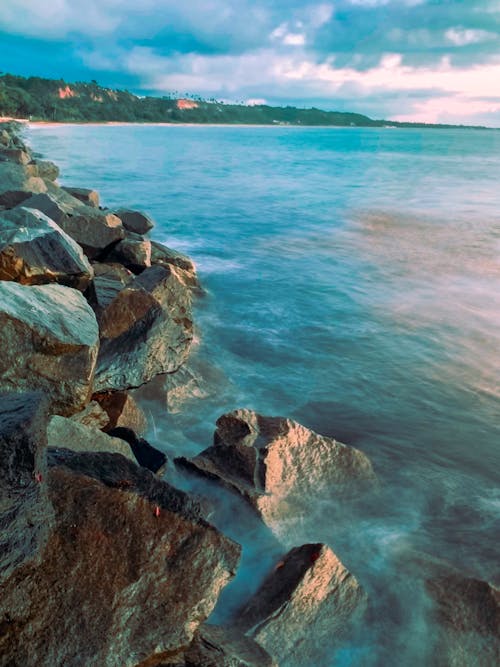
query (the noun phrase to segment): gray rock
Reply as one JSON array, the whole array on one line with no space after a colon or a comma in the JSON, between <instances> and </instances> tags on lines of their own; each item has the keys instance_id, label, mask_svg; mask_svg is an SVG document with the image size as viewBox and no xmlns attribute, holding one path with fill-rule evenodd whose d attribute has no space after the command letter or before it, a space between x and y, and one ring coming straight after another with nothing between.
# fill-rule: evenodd
<instances>
[{"instance_id":1,"label":"gray rock","mask_svg":"<svg viewBox=\"0 0 500 667\"><path fill-rule=\"evenodd\" d=\"M105 259L112 262L115 261L119 262L134 273L140 273L146 268L151 266L151 241L128 231L126 237L115 245Z\"/></svg>"},{"instance_id":2,"label":"gray rock","mask_svg":"<svg viewBox=\"0 0 500 667\"><path fill-rule=\"evenodd\" d=\"M97 401L92 400L83 410L75 414L70 417L73 421L77 422L85 426L89 426L101 430L108 426L109 422L109 417Z\"/></svg>"},{"instance_id":3,"label":"gray rock","mask_svg":"<svg viewBox=\"0 0 500 667\"><path fill-rule=\"evenodd\" d=\"M143 434L147 428L147 422L146 415L129 392L121 391L115 391L111 392L105 392L94 395L94 399L105 413L107 418L106 430L110 430L116 427L123 427L131 429L138 434Z\"/></svg>"},{"instance_id":4,"label":"gray rock","mask_svg":"<svg viewBox=\"0 0 500 667\"><path fill-rule=\"evenodd\" d=\"M3 161L4 160L16 163L22 165L26 165L30 163L32 159L31 155L25 150L18 148L0 148L0 160Z\"/></svg>"},{"instance_id":5,"label":"gray rock","mask_svg":"<svg viewBox=\"0 0 500 667\"><path fill-rule=\"evenodd\" d=\"M55 181L59 176L60 172L59 167L50 161L38 159L34 161L38 169L38 174L42 179L51 181Z\"/></svg>"},{"instance_id":6,"label":"gray rock","mask_svg":"<svg viewBox=\"0 0 500 667\"><path fill-rule=\"evenodd\" d=\"M126 230L140 235L145 234L154 227L154 223L149 216L139 211L122 208L114 211L115 215L121 219Z\"/></svg>"},{"instance_id":7,"label":"gray rock","mask_svg":"<svg viewBox=\"0 0 500 667\"><path fill-rule=\"evenodd\" d=\"M41 211L21 207L0 213L0 280L14 280L23 284L41 284L55 282L84 291L93 277L93 270L79 245Z\"/></svg>"},{"instance_id":8,"label":"gray rock","mask_svg":"<svg viewBox=\"0 0 500 667\"><path fill-rule=\"evenodd\" d=\"M47 191L47 187L44 181L36 175L32 175L34 172L29 165L25 166L7 161L0 162L0 205L10 208L15 206L27 199L34 193L43 193Z\"/></svg>"},{"instance_id":9,"label":"gray rock","mask_svg":"<svg viewBox=\"0 0 500 667\"><path fill-rule=\"evenodd\" d=\"M94 208L99 208L99 194L95 190L80 188L62 186L62 189L83 203Z\"/></svg>"},{"instance_id":10,"label":"gray rock","mask_svg":"<svg viewBox=\"0 0 500 667\"><path fill-rule=\"evenodd\" d=\"M177 272L180 279L189 287L196 290L200 290L200 285L197 277L195 264L189 257L181 253L171 249L160 243L153 241L151 243L151 264L163 266L176 266L181 270Z\"/></svg>"},{"instance_id":11,"label":"gray rock","mask_svg":"<svg viewBox=\"0 0 500 667\"><path fill-rule=\"evenodd\" d=\"M90 399L93 376L98 350L98 328L94 313L80 292L60 285L48 285L28 287L14 282L0 281L0 333L4 343L0 363L0 391L16 391L41 390L48 396L51 411L64 415L70 415L83 409Z\"/></svg>"},{"instance_id":12,"label":"gray rock","mask_svg":"<svg viewBox=\"0 0 500 667\"><path fill-rule=\"evenodd\" d=\"M49 422L47 432L48 446L52 448L64 448L80 452L104 452L121 454L135 463L138 463L128 443L124 440L117 437L112 437L93 427L84 425L73 420L56 415L53 415Z\"/></svg>"},{"instance_id":13,"label":"gray rock","mask_svg":"<svg viewBox=\"0 0 500 667\"><path fill-rule=\"evenodd\" d=\"M235 619L235 626L252 637L280 662L290 667L302 667L306 665L322 665L334 646L344 636L349 624L362 615L366 608L367 597L357 581L347 570L329 547L322 544L308 544L293 549L278 563L248 603L244 606Z\"/></svg>"},{"instance_id":14,"label":"gray rock","mask_svg":"<svg viewBox=\"0 0 500 667\"><path fill-rule=\"evenodd\" d=\"M341 495L351 493L365 483L372 483L375 479L370 461L361 451L315 433L295 421L279 417L264 417L250 410L241 409L224 415L217 420L217 429L214 436L214 445L192 459L177 459L176 463L217 481L242 495L255 509L270 527L279 532L284 524L307 511L311 497L316 497L323 492Z\"/></svg>"}]
</instances>

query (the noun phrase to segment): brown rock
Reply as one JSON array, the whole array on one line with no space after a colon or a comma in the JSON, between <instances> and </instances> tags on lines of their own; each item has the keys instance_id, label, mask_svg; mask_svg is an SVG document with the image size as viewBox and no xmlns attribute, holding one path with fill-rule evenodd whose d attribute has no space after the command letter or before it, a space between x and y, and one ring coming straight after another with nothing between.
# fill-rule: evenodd
<instances>
[{"instance_id":1,"label":"brown rock","mask_svg":"<svg viewBox=\"0 0 500 667\"><path fill-rule=\"evenodd\" d=\"M121 219L126 230L140 235L145 234L151 230L154 226L154 224L150 217L143 213L138 211L122 208L113 212Z\"/></svg>"},{"instance_id":2,"label":"brown rock","mask_svg":"<svg viewBox=\"0 0 500 667\"><path fill-rule=\"evenodd\" d=\"M102 430L109 424L109 417L107 413L96 400L92 400L83 410L71 416L71 419L85 426L90 426Z\"/></svg>"},{"instance_id":3,"label":"brown rock","mask_svg":"<svg viewBox=\"0 0 500 667\"><path fill-rule=\"evenodd\" d=\"M99 194L94 190L81 188L69 187L62 186L63 191L64 190L72 196L88 206L95 208L99 208Z\"/></svg>"},{"instance_id":4,"label":"brown rock","mask_svg":"<svg viewBox=\"0 0 500 667\"><path fill-rule=\"evenodd\" d=\"M278 530L281 522L292 519L308 509L311 498L323 492L341 494L351 493L361 483L373 482L375 478L370 461L361 451L315 433L295 421L278 417L264 417L250 410L237 410L218 418L213 447L206 449L193 459L177 459L176 462L200 474L216 480L242 495L256 510L268 525Z\"/></svg>"},{"instance_id":5,"label":"brown rock","mask_svg":"<svg viewBox=\"0 0 500 667\"><path fill-rule=\"evenodd\" d=\"M125 427L131 429L138 434L143 434L147 428L147 420L145 415L134 399L128 392L122 391L117 391L113 392L104 392L100 394L96 394L94 398L107 415L108 423L105 430L110 430L116 427Z\"/></svg>"},{"instance_id":6,"label":"brown rock","mask_svg":"<svg viewBox=\"0 0 500 667\"><path fill-rule=\"evenodd\" d=\"M173 265L182 270L178 272L179 278L189 287L195 289L199 289L200 285L197 277L195 264L188 256L171 249L164 245L154 241L151 241L151 265L169 266Z\"/></svg>"},{"instance_id":7,"label":"brown rock","mask_svg":"<svg viewBox=\"0 0 500 667\"><path fill-rule=\"evenodd\" d=\"M330 548L322 544L308 544L292 549L276 566L262 584L258 591L242 609L235 620L236 627L252 637L278 660L289 667L326 664L325 659L355 617L361 615L366 607L366 595L356 580L342 564Z\"/></svg>"},{"instance_id":8,"label":"brown rock","mask_svg":"<svg viewBox=\"0 0 500 667\"><path fill-rule=\"evenodd\" d=\"M126 237L117 243L106 257L107 261L118 261L134 273L140 273L146 268L151 266L151 241L128 231Z\"/></svg>"},{"instance_id":9,"label":"brown rock","mask_svg":"<svg viewBox=\"0 0 500 667\"><path fill-rule=\"evenodd\" d=\"M89 401L99 342L97 323L93 312L80 292L60 285L49 285L26 287L14 282L0 281L0 329L3 347L0 357L0 391L19 391L42 390L50 400L50 409L58 414L69 415L82 410Z\"/></svg>"},{"instance_id":10,"label":"brown rock","mask_svg":"<svg viewBox=\"0 0 500 667\"><path fill-rule=\"evenodd\" d=\"M49 491L56 515L56 527L49 538L40 566L26 565L18 569L0 588L0 613L4 619L0 641L1 663L31 667L46 665L132 667L152 656L167 655L188 645L200 623L204 621L214 606L221 589L233 575L239 559L239 547L201 519L198 506L183 493L158 480L148 471L115 454L76 453L58 449L51 456Z\"/></svg>"},{"instance_id":11,"label":"brown rock","mask_svg":"<svg viewBox=\"0 0 500 667\"><path fill-rule=\"evenodd\" d=\"M0 280L14 280L23 284L42 284L55 282L84 291L93 277L93 270L81 249L73 239L44 214L36 210L22 207L0 213Z\"/></svg>"}]
</instances>

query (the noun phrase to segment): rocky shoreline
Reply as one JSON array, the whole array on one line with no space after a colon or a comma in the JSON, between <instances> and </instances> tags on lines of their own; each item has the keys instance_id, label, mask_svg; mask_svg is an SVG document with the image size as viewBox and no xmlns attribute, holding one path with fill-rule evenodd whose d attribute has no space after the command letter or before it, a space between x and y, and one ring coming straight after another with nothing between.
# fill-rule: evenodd
<instances>
[{"instance_id":1,"label":"rocky shoreline","mask_svg":"<svg viewBox=\"0 0 500 667\"><path fill-rule=\"evenodd\" d=\"M164 374L173 378L183 373L193 339L192 302L201 288L191 259L149 238L154 222L138 210L102 208L95 190L58 186L58 166L35 157L23 141L16 123L0 124L0 328L3 345L0 362L0 667L108 666L113 667L246 667L325 665L324 645L330 650L366 612L370 600L360 584L327 544L300 544L284 554L252 597L245 601L226 627L206 624L223 588L237 573L241 547L208 522L202 502L162 480L167 457L144 440L146 418L130 391ZM363 452L313 432L290 419L263 416L249 410L236 410L219 418L212 445L193 458L176 457L174 464L239 494L278 539L324 488L344 498L376 488L378 479ZM490 585L430 566L425 589L434 601L437 627L436 664L466 665L473 654L477 665L489 665L498 651L499 591Z\"/></svg>"}]
</instances>

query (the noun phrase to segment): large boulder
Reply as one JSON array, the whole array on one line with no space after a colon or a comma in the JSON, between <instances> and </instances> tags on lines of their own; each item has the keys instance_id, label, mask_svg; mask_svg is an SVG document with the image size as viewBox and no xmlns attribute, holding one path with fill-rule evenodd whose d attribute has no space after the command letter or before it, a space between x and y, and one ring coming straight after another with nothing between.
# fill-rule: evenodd
<instances>
[{"instance_id":1,"label":"large boulder","mask_svg":"<svg viewBox=\"0 0 500 667\"><path fill-rule=\"evenodd\" d=\"M37 176L38 170L33 170L31 165L23 165L8 161L0 161L0 205L9 208L15 206L31 197L35 193L44 193L48 190L45 182Z\"/></svg>"},{"instance_id":2,"label":"large boulder","mask_svg":"<svg viewBox=\"0 0 500 667\"><path fill-rule=\"evenodd\" d=\"M127 442L118 437L112 437L92 426L86 426L71 419L56 415L51 417L48 425L47 434L48 446L52 448L66 448L74 451L105 452L121 454L137 464L137 460L133 453L131 448Z\"/></svg>"},{"instance_id":3,"label":"large boulder","mask_svg":"<svg viewBox=\"0 0 500 667\"><path fill-rule=\"evenodd\" d=\"M189 287L195 290L200 290L200 285L197 276L195 263L189 257L162 244L155 241L151 241L151 264L163 266L175 266L179 269L178 274L179 278Z\"/></svg>"},{"instance_id":4,"label":"large boulder","mask_svg":"<svg viewBox=\"0 0 500 667\"><path fill-rule=\"evenodd\" d=\"M0 213L0 280L14 280L23 284L40 284L56 282L84 291L93 277L93 270L79 245L50 219L39 211L22 207Z\"/></svg>"},{"instance_id":5,"label":"large boulder","mask_svg":"<svg viewBox=\"0 0 500 667\"><path fill-rule=\"evenodd\" d=\"M224 415L218 419L213 445L191 459L175 459L177 463L199 474L217 481L242 495L255 509L270 527L277 528L280 522L291 519L307 510L312 498L324 493L343 495L374 481L375 477L370 461L361 451L315 433L295 421L279 417L264 417L251 410L241 409Z\"/></svg>"},{"instance_id":6,"label":"large boulder","mask_svg":"<svg viewBox=\"0 0 500 667\"><path fill-rule=\"evenodd\" d=\"M178 369L187 357L192 340L191 298L189 290L179 281L174 267L169 268L157 266L147 269L132 281L123 285L122 279L111 274L96 276L94 283L95 297L91 302L95 310L100 329L101 345L97 365L94 389L96 393L111 390L122 390L139 386L158 374L172 372Z\"/></svg>"},{"instance_id":7,"label":"large boulder","mask_svg":"<svg viewBox=\"0 0 500 667\"><path fill-rule=\"evenodd\" d=\"M84 409L77 413L73 414L70 418L74 421L85 426L90 426L99 430L104 430L108 425L110 420L107 413L95 399L86 405Z\"/></svg>"},{"instance_id":8,"label":"large boulder","mask_svg":"<svg viewBox=\"0 0 500 667\"><path fill-rule=\"evenodd\" d=\"M59 176L59 167L50 161L37 159L33 161L38 169L38 173L39 177L45 180L51 181L55 181Z\"/></svg>"},{"instance_id":9,"label":"large boulder","mask_svg":"<svg viewBox=\"0 0 500 667\"><path fill-rule=\"evenodd\" d=\"M99 195L97 191L89 189L72 187L62 186L62 189L78 200L85 204L94 208L99 208Z\"/></svg>"},{"instance_id":10,"label":"large boulder","mask_svg":"<svg viewBox=\"0 0 500 667\"><path fill-rule=\"evenodd\" d=\"M47 416L47 404L41 393L28 392L17 394L0 394L0 584L11 576L15 569L39 558L47 541L53 513L43 480L46 476L46 460L45 456Z\"/></svg>"},{"instance_id":11,"label":"large boulder","mask_svg":"<svg viewBox=\"0 0 500 667\"><path fill-rule=\"evenodd\" d=\"M357 581L343 565L330 548L322 544L307 544L293 549L277 564L256 593L238 614L235 620L235 626L252 637L282 664L292 667L302 667L306 665L324 665L333 648L343 637L349 625L366 610L367 596Z\"/></svg>"},{"instance_id":12,"label":"large boulder","mask_svg":"<svg viewBox=\"0 0 500 667\"><path fill-rule=\"evenodd\" d=\"M448 573L431 577L427 581L427 590L435 604L432 620L437 643L433 651L437 665L451 667L489 667L500 664L500 590L487 582L455 573Z\"/></svg>"},{"instance_id":13,"label":"large boulder","mask_svg":"<svg viewBox=\"0 0 500 667\"><path fill-rule=\"evenodd\" d=\"M23 391L39 389L49 397L51 411L65 416L82 410L89 401L99 344L98 328L94 313L80 292L60 285L24 286L14 282L0 281L0 329L3 347L0 357L0 391Z\"/></svg>"},{"instance_id":14,"label":"large boulder","mask_svg":"<svg viewBox=\"0 0 500 667\"><path fill-rule=\"evenodd\" d=\"M50 182L46 182L49 192L31 197L23 202L23 206L36 209L44 213L55 222L72 238L80 245L89 259L97 258L101 254L112 244L124 238L125 232L121 223L120 219L110 213L85 205L75 198Z\"/></svg>"},{"instance_id":15,"label":"large boulder","mask_svg":"<svg viewBox=\"0 0 500 667\"><path fill-rule=\"evenodd\" d=\"M105 260L119 262L135 273L140 273L146 268L151 266L151 241L138 234L127 232L126 237L115 245L107 256Z\"/></svg>"},{"instance_id":16,"label":"large boulder","mask_svg":"<svg viewBox=\"0 0 500 667\"><path fill-rule=\"evenodd\" d=\"M20 665L24 667L98 665L109 667L133 667L150 659L164 659L189 644L195 631L211 612L221 590L233 575L239 559L240 548L201 518L198 505L185 494L158 480L148 471L115 454L76 453L65 450L55 450L50 454L49 495L55 509L56 525L49 539L40 565L24 565L0 586L0 613L3 618L0 651L3 665Z\"/></svg>"},{"instance_id":17,"label":"large boulder","mask_svg":"<svg viewBox=\"0 0 500 667\"><path fill-rule=\"evenodd\" d=\"M0 148L0 161L10 161L21 165L25 165L29 164L32 160L31 156L28 151L21 148Z\"/></svg>"},{"instance_id":18,"label":"large boulder","mask_svg":"<svg viewBox=\"0 0 500 667\"><path fill-rule=\"evenodd\" d=\"M108 418L107 423L103 428L110 430L116 427L123 427L128 428L139 434L143 434L147 428L147 420L146 415L129 392L121 391L116 391L112 392L104 392L100 394L95 394L93 398L105 412Z\"/></svg>"},{"instance_id":19,"label":"large boulder","mask_svg":"<svg viewBox=\"0 0 500 667\"><path fill-rule=\"evenodd\" d=\"M121 219L125 229L131 232L142 235L147 233L154 227L154 223L150 217L139 211L121 208L114 211L115 215Z\"/></svg>"}]
</instances>

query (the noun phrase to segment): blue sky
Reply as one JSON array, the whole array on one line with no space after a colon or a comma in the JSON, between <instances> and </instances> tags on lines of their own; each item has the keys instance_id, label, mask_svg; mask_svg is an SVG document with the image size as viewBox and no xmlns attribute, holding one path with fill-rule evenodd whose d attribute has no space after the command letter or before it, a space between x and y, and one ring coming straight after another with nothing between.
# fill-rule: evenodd
<instances>
[{"instance_id":1,"label":"blue sky","mask_svg":"<svg viewBox=\"0 0 500 667\"><path fill-rule=\"evenodd\" d=\"M140 94L189 93L233 101L262 102L355 111L374 117L433 122L478 123L500 127L500 0L270 0L84 0L49 0L43 4L32 0L0 0L0 70L13 73L79 80L96 79L101 85L128 89Z\"/></svg>"}]
</instances>

